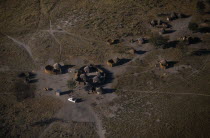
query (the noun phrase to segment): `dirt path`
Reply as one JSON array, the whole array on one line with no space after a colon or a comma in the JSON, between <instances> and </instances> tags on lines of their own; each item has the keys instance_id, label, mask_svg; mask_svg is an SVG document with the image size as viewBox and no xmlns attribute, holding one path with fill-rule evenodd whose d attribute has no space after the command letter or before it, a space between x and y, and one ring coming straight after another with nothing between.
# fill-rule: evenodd
<instances>
[{"instance_id":1,"label":"dirt path","mask_svg":"<svg viewBox=\"0 0 210 138\"><path fill-rule=\"evenodd\" d=\"M7 35L7 37L13 41L15 43L21 48L25 50L27 50L25 51L29 54L32 59L33 59L32 53L30 47L27 45L23 43L12 37Z\"/></svg>"}]
</instances>

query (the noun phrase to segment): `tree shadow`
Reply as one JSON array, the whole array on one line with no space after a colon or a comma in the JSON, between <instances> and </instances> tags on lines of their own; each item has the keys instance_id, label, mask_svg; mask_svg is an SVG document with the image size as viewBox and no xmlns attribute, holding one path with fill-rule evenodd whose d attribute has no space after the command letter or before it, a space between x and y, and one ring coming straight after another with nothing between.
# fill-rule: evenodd
<instances>
[{"instance_id":1,"label":"tree shadow","mask_svg":"<svg viewBox=\"0 0 210 138\"><path fill-rule=\"evenodd\" d=\"M199 50L192 52L191 56L192 55L199 56L206 55L210 55L210 50L206 49L199 49Z\"/></svg>"},{"instance_id":2,"label":"tree shadow","mask_svg":"<svg viewBox=\"0 0 210 138\"><path fill-rule=\"evenodd\" d=\"M203 27L199 29L199 32L204 33L210 33L210 27Z\"/></svg>"},{"instance_id":3,"label":"tree shadow","mask_svg":"<svg viewBox=\"0 0 210 138\"><path fill-rule=\"evenodd\" d=\"M190 41L190 44L196 44L202 42L202 40L200 38L196 37L194 39L193 37Z\"/></svg>"},{"instance_id":4,"label":"tree shadow","mask_svg":"<svg viewBox=\"0 0 210 138\"><path fill-rule=\"evenodd\" d=\"M26 72L28 73L22 72L19 74L18 75L19 78L23 78L27 77L31 79L35 78L36 76L36 74L31 72Z\"/></svg>"},{"instance_id":5,"label":"tree shadow","mask_svg":"<svg viewBox=\"0 0 210 138\"><path fill-rule=\"evenodd\" d=\"M167 43L169 44L166 44L165 48L172 48L170 47L175 48L176 47L179 42L180 41L174 40L176 41L171 41Z\"/></svg>"},{"instance_id":6,"label":"tree shadow","mask_svg":"<svg viewBox=\"0 0 210 138\"><path fill-rule=\"evenodd\" d=\"M65 65L61 67L62 74L68 73L68 69L74 67L74 65Z\"/></svg>"},{"instance_id":7,"label":"tree shadow","mask_svg":"<svg viewBox=\"0 0 210 138\"><path fill-rule=\"evenodd\" d=\"M30 98L34 98L35 96L35 87L29 84L27 84L22 81L15 83L15 89L14 94L16 98L17 101L20 102L24 100L25 99Z\"/></svg>"}]
</instances>

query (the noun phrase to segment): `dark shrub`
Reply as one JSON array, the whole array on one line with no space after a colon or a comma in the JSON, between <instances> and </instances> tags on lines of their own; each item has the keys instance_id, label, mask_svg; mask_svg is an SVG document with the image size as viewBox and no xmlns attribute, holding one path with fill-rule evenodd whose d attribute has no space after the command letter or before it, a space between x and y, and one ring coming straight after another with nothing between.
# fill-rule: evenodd
<instances>
[{"instance_id":1,"label":"dark shrub","mask_svg":"<svg viewBox=\"0 0 210 138\"><path fill-rule=\"evenodd\" d=\"M67 85L69 89L73 89L76 88L76 82L72 80L69 80L67 83Z\"/></svg>"},{"instance_id":2,"label":"dark shrub","mask_svg":"<svg viewBox=\"0 0 210 138\"><path fill-rule=\"evenodd\" d=\"M150 38L149 42L153 44L155 47L160 48L166 48L166 46L168 43L168 41L169 39L159 35L154 35Z\"/></svg>"},{"instance_id":3,"label":"dark shrub","mask_svg":"<svg viewBox=\"0 0 210 138\"><path fill-rule=\"evenodd\" d=\"M200 2L197 2L196 6L197 10L199 13L203 13L205 10L205 5L202 1L198 1Z\"/></svg>"},{"instance_id":4,"label":"dark shrub","mask_svg":"<svg viewBox=\"0 0 210 138\"><path fill-rule=\"evenodd\" d=\"M190 30L194 32L198 32L199 29L198 24L194 23L191 22L191 24L190 22L188 26L189 30Z\"/></svg>"}]
</instances>

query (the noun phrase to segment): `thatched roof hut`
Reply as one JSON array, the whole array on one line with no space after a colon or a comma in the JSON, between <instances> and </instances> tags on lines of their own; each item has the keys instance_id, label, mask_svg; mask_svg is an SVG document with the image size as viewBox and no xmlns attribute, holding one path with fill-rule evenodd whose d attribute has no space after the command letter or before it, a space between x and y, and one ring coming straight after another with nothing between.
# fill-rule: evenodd
<instances>
[{"instance_id":1,"label":"thatched roof hut","mask_svg":"<svg viewBox=\"0 0 210 138\"><path fill-rule=\"evenodd\" d=\"M132 48L132 50L131 48L128 52L131 54L136 54L138 52L136 50Z\"/></svg>"},{"instance_id":2,"label":"thatched roof hut","mask_svg":"<svg viewBox=\"0 0 210 138\"><path fill-rule=\"evenodd\" d=\"M61 69L61 65L59 63L55 63L53 66L54 69L59 70Z\"/></svg>"},{"instance_id":3,"label":"thatched roof hut","mask_svg":"<svg viewBox=\"0 0 210 138\"><path fill-rule=\"evenodd\" d=\"M138 43L140 44L144 44L145 43L145 39L141 37L137 39Z\"/></svg>"},{"instance_id":4,"label":"thatched roof hut","mask_svg":"<svg viewBox=\"0 0 210 138\"><path fill-rule=\"evenodd\" d=\"M87 66L85 67L84 68L84 72L89 73L90 72L90 68L91 67Z\"/></svg>"},{"instance_id":5,"label":"thatched roof hut","mask_svg":"<svg viewBox=\"0 0 210 138\"><path fill-rule=\"evenodd\" d=\"M93 79L93 83L100 83L100 78L97 76L96 75Z\"/></svg>"},{"instance_id":6,"label":"thatched roof hut","mask_svg":"<svg viewBox=\"0 0 210 138\"><path fill-rule=\"evenodd\" d=\"M86 74L81 74L80 77L85 83L87 81L87 77Z\"/></svg>"},{"instance_id":7,"label":"thatched roof hut","mask_svg":"<svg viewBox=\"0 0 210 138\"><path fill-rule=\"evenodd\" d=\"M159 62L160 66L162 69L166 69L168 66L168 62L164 59Z\"/></svg>"},{"instance_id":8,"label":"thatched roof hut","mask_svg":"<svg viewBox=\"0 0 210 138\"><path fill-rule=\"evenodd\" d=\"M107 61L107 65L111 67L113 67L115 63L113 60L114 59L111 59Z\"/></svg>"},{"instance_id":9,"label":"thatched roof hut","mask_svg":"<svg viewBox=\"0 0 210 138\"><path fill-rule=\"evenodd\" d=\"M50 74L56 74L54 71L54 70L53 66L49 65L48 64L45 68L45 73Z\"/></svg>"},{"instance_id":10,"label":"thatched roof hut","mask_svg":"<svg viewBox=\"0 0 210 138\"><path fill-rule=\"evenodd\" d=\"M103 94L103 88L101 87L97 87L96 90L97 94Z\"/></svg>"}]
</instances>

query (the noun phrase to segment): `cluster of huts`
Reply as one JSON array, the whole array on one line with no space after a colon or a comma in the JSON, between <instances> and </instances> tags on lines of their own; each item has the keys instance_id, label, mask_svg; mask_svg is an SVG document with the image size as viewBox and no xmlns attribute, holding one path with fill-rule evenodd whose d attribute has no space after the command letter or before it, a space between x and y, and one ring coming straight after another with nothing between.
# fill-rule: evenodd
<instances>
[{"instance_id":1,"label":"cluster of huts","mask_svg":"<svg viewBox=\"0 0 210 138\"><path fill-rule=\"evenodd\" d=\"M88 93L93 93L102 94L103 92L103 88L101 86L105 81L106 77L106 73L101 69L97 66L93 65L90 65L82 67L77 71L76 70L75 76L75 80L77 83L77 85L79 85L83 84L86 91L90 92Z\"/></svg>"},{"instance_id":2,"label":"cluster of huts","mask_svg":"<svg viewBox=\"0 0 210 138\"><path fill-rule=\"evenodd\" d=\"M174 12L172 13L168 16L166 17L166 20L169 21L167 22L165 22L159 19L157 20L152 20L150 23L151 26L154 27L161 28L161 30L159 32L160 36L161 35L166 33L166 29L171 27L172 26L168 23L169 22L180 18L184 18L185 16L181 13L176 13Z\"/></svg>"},{"instance_id":3,"label":"cluster of huts","mask_svg":"<svg viewBox=\"0 0 210 138\"><path fill-rule=\"evenodd\" d=\"M52 67L52 65L47 65L45 68L45 73L50 74L55 74L55 75L63 73L62 72L62 67L59 63L55 63Z\"/></svg>"}]
</instances>

